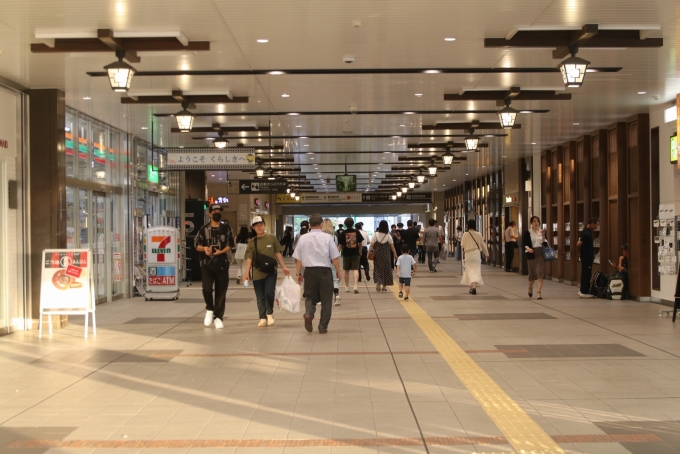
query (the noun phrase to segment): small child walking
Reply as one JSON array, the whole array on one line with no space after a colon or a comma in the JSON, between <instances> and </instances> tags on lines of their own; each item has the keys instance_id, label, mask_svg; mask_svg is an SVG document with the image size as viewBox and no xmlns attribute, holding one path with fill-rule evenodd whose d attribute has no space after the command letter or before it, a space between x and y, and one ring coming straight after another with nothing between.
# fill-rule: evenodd
<instances>
[{"instance_id":1,"label":"small child walking","mask_svg":"<svg viewBox=\"0 0 680 454\"><path fill-rule=\"evenodd\" d=\"M413 257L409 253L409 246L406 244L402 244L401 249L402 254L397 261L397 273L399 280L399 297L404 297L405 302L409 300L410 286L412 276L416 274L417 270L417 263Z\"/></svg>"}]
</instances>

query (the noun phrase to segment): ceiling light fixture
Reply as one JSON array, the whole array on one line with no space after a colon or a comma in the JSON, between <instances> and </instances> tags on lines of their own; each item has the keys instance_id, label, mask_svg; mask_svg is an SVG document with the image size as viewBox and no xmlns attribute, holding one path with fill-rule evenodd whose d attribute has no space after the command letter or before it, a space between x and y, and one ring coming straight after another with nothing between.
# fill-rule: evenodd
<instances>
[{"instance_id":1,"label":"ceiling light fixture","mask_svg":"<svg viewBox=\"0 0 680 454\"><path fill-rule=\"evenodd\" d=\"M299 201L300 199L300 195L296 195L295 198L296 201Z\"/></svg>"},{"instance_id":2,"label":"ceiling light fixture","mask_svg":"<svg viewBox=\"0 0 680 454\"><path fill-rule=\"evenodd\" d=\"M415 96L417 97L421 97L424 95L421 93L416 93Z\"/></svg>"},{"instance_id":3,"label":"ceiling light fixture","mask_svg":"<svg viewBox=\"0 0 680 454\"><path fill-rule=\"evenodd\" d=\"M456 40L456 38L452 37L447 37L443 39L448 42L452 42Z\"/></svg>"},{"instance_id":4,"label":"ceiling light fixture","mask_svg":"<svg viewBox=\"0 0 680 454\"><path fill-rule=\"evenodd\" d=\"M431 163L428 167L429 174L432 176L436 176L438 168L437 167L433 159Z\"/></svg>"},{"instance_id":5,"label":"ceiling light fixture","mask_svg":"<svg viewBox=\"0 0 680 454\"><path fill-rule=\"evenodd\" d=\"M421 166L420 172L417 176L417 182L420 183L424 183L425 179L425 175L423 175L422 170L423 172L423 168Z\"/></svg>"},{"instance_id":6,"label":"ceiling light fixture","mask_svg":"<svg viewBox=\"0 0 680 454\"><path fill-rule=\"evenodd\" d=\"M413 175L411 175L409 180L408 185L410 189L414 189L416 184L415 179Z\"/></svg>"},{"instance_id":7,"label":"ceiling light fixture","mask_svg":"<svg viewBox=\"0 0 680 454\"><path fill-rule=\"evenodd\" d=\"M473 134L474 130L475 129L471 128L469 129L470 135L466 137L465 137L464 141L466 148L467 152L477 152L480 138L477 136Z\"/></svg>"},{"instance_id":8,"label":"ceiling light fixture","mask_svg":"<svg viewBox=\"0 0 680 454\"><path fill-rule=\"evenodd\" d=\"M444 164L449 166L452 165L454 159L454 155L450 152L450 148L446 146L445 150L446 150L442 157Z\"/></svg>"},{"instance_id":9,"label":"ceiling light fixture","mask_svg":"<svg viewBox=\"0 0 680 454\"><path fill-rule=\"evenodd\" d=\"M293 190L289 193L291 198L295 198L296 197L296 193L295 190Z\"/></svg>"},{"instance_id":10,"label":"ceiling light fixture","mask_svg":"<svg viewBox=\"0 0 680 454\"><path fill-rule=\"evenodd\" d=\"M396 195L398 196L396 197L401 197L402 195L401 191L397 191Z\"/></svg>"},{"instance_id":11,"label":"ceiling light fixture","mask_svg":"<svg viewBox=\"0 0 680 454\"><path fill-rule=\"evenodd\" d=\"M392 194L391 196L392 200L396 200L397 199L397 195L396 194Z\"/></svg>"},{"instance_id":12,"label":"ceiling light fixture","mask_svg":"<svg viewBox=\"0 0 680 454\"><path fill-rule=\"evenodd\" d=\"M280 96L284 98L289 98L290 96L289 94L285 94L285 93Z\"/></svg>"},{"instance_id":13,"label":"ceiling light fixture","mask_svg":"<svg viewBox=\"0 0 680 454\"><path fill-rule=\"evenodd\" d=\"M291 190L292 189L288 188L286 189L286 193L290 194Z\"/></svg>"},{"instance_id":14,"label":"ceiling light fixture","mask_svg":"<svg viewBox=\"0 0 680 454\"><path fill-rule=\"evenodd\" d=\"M563 82L566 88L577 88L582 85L588 66L590 62L575 56L578 49L575 45L570 50L572 56L561 62L558 67L560 70L563 78Z\"/></svg>"},{"instance_id":15,"label":"ceiling light fixture","mask_svg":"<svg viewBox=\"0 0 680 454\"><path fill-rule=\"evenodd\" d=\"M257 39L257 42L260 43L268 43L269 40L267 39Z\"/></svg>"},{"instance_id":16,"label":"ceiling light fixture","mask_svg":"<svg viewBox=\"0 0 680 454\"><path fill-rule=\"evenodd\" d=\"M83 100L91 100L91 97L89 96L85 96L84 95Z\"/></svg>"},{"instance_id":17,"label":"ceiling light fixture","mask_svg":"<svg viewBox=\"0 0 680 454\"><path fill-rule=\"evenodd\" d=\"M408 191L408 187L405 182L404 185L401 189L402 191L402 193L406 193Z\"/></svg>"},{"instance_id":18,"label":"ceiling light fixture","mask_svg":"<svg viewBox=\"0 0 680 454\"><path fill-rule=\"evenodd\" d=\"M537 143L536 142L532 142L531 145L537 145Z\"/></svg>"},{"instance_id":19,"label":"ceiling light fixture","mask_svg":"<svg viewBox=\"0 0 680 454\"><path fill-rule=\"evenodd\" d=\"M503 129L512 129L515 123L516 117L518 112L514 108L510 107L510 100L506 98L505 102L506 106L498 112L499 121Z\"/></svg>"},{"instance_id":20,"label":"ceiling light fixture","mask_svg":"<svg viewBox=\"0 0 680 454\"><path fill-rule=\"evenodd\" d=\"M111 87L114 92L127 92L130 88L132 79L137 70L130 65L122 61L125 56L125 50L119 48L116 52L116 57L118 57L119 61L110 64L104 67L108 75Z\"/></svg>"},{"instance_id":21,"label":"ceiling light fixture","mask_svg":"<svg viewBox=\"0 0 680 454\"><path fill-rule=\"evenodd\" d=\"M258 165L255 170L256 174L256 175L258 178L262 178L264 174L265 170L261 165Z\"/></svg>"},{"instance_id":22,"label":"ceiling light fixture","mask_svg":"<svg viewBox=\"0 0 680 454\"><path fill-rule=\"evenodd\" d=\"M192 127L195 117L188 109L188 102L184 101L182 105L183 110L175 114L176 121L180 132L187 132L191 131Z\"/></svg>"},{"instance_id":23,"label":"ceiling light fixture","mask_svg":"<svg viewBox=\"0 0 680 454\"><path fill-rule=\"evenodd\" d=\"M646 91L640 91L636 93L639 95L643 95L647 93Z\"/></svg>"}]
</instances>

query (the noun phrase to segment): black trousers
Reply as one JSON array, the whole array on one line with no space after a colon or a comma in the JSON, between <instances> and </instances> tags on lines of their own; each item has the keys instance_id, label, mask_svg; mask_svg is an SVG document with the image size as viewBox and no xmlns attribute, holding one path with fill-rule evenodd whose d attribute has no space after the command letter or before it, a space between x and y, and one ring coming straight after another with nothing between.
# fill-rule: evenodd
<instances>
[{"instance_id":1,"label":"black trousers","mask_svg":"<svg viewBox=\"0 0 680 454\"><path fill-rule=\"evenodd\" d=\"M592 271L593 259L585 260L581 259L581 265L582 269L581 278L580 292L583 294L590 294L590 283L592 275Z\"/></svg>"},{"instance_id":2,"label":"black trousers","mask_svg":"<svg viewBox=\"0 0 680 454\"><path fill-rule=\"evenodd\" d=\"M368 248L364 246L363 248L362 246L362 251L360 261L360 268L364 268L365 275L367 280L370 279L370 267L367 255L368 251ZM360 269L359 278L359 283L361 280L361 271Z\"/></svg>"},{"instance_id":3,"label":"black trousers","mask_svg":"<svg viewBox=\"0 0 680 454\"><path fill-rule=\"evenodd\" d=\"M514 257L514 251L516 246L516 242L506 242L505 245L506 262L505 267L506 270L512 270L512 264Z\"/></svg>"},{"instance_id":4,"label":"black trousers","mask_svg":"<svg viewBox=\"0 0 680 454\"><path fill-rule=\"evenodd\" d=\"M203 295L206 305L206 310L213 311L213 317L222 320L224 315L226 303L226 295L229 283L229 270L228 266L217 272L212 271L206 266L202 266L201 270L202 274L202 287ZM213 297L213 283L215 288Z\"/></svg>"},{"instance_id":5,"label":"black trousers","mask_svg":"<svg viewBox=\"0 0 680 454\"><path fill-rule=\"evenodd\" d=\"M304 287L306 314L313 318L315 314L317 302L321 302L321 314L319 324L319 329L327 329L332 313L332 305L334 289L332 269L327 267L306 267L304 273Z\"/></svg>"},{"instance_id":6,"label":"black trousers","mask_svg":"<svg viewBox=\"0 0 680 454\"><path fill-rule=\"evenodd\" d=\"M435 263L439 256L439 251L437 247L435 246L428 246L427 245L426 250L428 265L429 270L432 271L436 265Z\"/></svg>"}]
</instances>

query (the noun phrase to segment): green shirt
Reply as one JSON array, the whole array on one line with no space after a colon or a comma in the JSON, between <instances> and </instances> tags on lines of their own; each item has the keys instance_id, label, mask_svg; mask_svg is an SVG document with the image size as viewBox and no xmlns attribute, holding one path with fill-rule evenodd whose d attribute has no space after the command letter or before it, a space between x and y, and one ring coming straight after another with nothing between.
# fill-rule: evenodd
<instances>
[{"instance_id":1,"label":"green shirt","mask_svg":"<svg viewBox=\"0 0 680 454\"><path fill-rule=\"evenodd\" d=\"M257 252L261 255L265 255L276 259L276 254L281 252L282 248L277 238L272 234L266 234L262 237L257 238ZM253 262L253 280L258 280L265 279L269 274L261 272L254 266L255 260L255 238L252 238L249 242L245 254L245 259L251 259Z\"/></svg>"}]
</instances>

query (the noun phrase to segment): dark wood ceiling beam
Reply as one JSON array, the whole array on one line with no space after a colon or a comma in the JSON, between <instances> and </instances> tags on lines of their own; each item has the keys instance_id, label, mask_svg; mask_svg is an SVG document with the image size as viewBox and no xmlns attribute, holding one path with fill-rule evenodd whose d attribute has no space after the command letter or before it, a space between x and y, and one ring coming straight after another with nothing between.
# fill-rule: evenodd
<instances>
[{"instance_id":1,"label":"dark wood ceiling beam","mask_svg":"<svg viewBox=\"0 0 680 454\"><path fill-rule=\"evenodd\" d=\"M222 103L241 104L247 104L249 101L249 97L235 97L231 98L227 95L184 95L183 99L192 104L218 104ZM178 100L173 95L159 95L155 96L121 97L121 104L177 104Z\"/></svg>"},{"instance_id":2,"label":"dark wood ceiling beam","mask_svg":"<svg viewBox=\"0 0 680 454\"><path fill-rule=\"evenodd\" d=\"M471 128L471 123L440 123L436 125L423 125L421 129L424 131L429 130L467 130ZM482 122L478 125L478 129L486 130L487 129L503 129L500 123ZM515 123L512 129L521 129L521 124Z\"/></svg>"},{"instance_id":3,"label":"dark wood ceiling beam","mask_svg":"<svg viewBox=\"0 0 680 454\"><path fill-rule=\"evenodd\" d=\"M466 145L463 143L455 143L451 144L445 143L431 143L426 143L416 144L408 144L408 149L415 149L424 148L422 149L431 148L444 148L449 147L453 149L456 148L461 148L465 149ZM484 148L488 148L490 144L486 143L479 143L477 147ZM456 151L455 149L451 151Z\"/></svg>"},{"instance_id":4,"label":"dark wood ceiling beam","mask_svg":"<svg viewBox=\"0 0 680 454\"><path fill-rule=\"evenodd\" d=\"M544 100L550 101L563 100L571 100L571 93L558 93L548 90L533 90L519 91L519 87L514 87L509 91L502 91L498 90L486 91L466 91L460 94L444 94L444 101L493 101L504 100L509 97L513 100L531 101ZM517 92L512 90L517 88Z\"/></svg>"},{"instance_id":5,"label":"dark wood ceiling beam","mask_svg":"<svg viewBox=\"0 0 680 454\"><path fill-rule=\"evenodd\" d=\"M583 45L598 33L599 29L597 24L585 24L581 30L572 32L570 43L566 46L559 47L553 51L553 59L563 59L572 53L575 53L577 49Z\"/></svg>"},{"instance_id":6,"label":"dark wood ceiling beam","mask_svg":"<svg viewBox=\"0 0 680 454\"><path fill-rule=\"evenodd\" d=\"M55 39L54 47L50 47L42 43L31 43L31 53L66 53L89 52L109 52L113 49L110 45L114 40L120 48L130 51L138 52L141 51L210 51L210 41L190 41L186 47L176 38L172 37L128 38L115 38L111 33L110 38L104 35L104 40L97 38L91 38Z\"/></svg>"},{"instance_id":7,"label":"dark wood ceiling beam","mask_svg":"<svg viewBox=\"0 0 680 454\"><path fill-rule=\"evenodd\" d=\"M222 132L267 132L270 130L269 126L255 127L247 127L221 127ZM211 127L193 127L190 133L213 133L216 131ZM175 127L171 128L171 133L180 133L179 129ZM263 137L249 137L250 139L261 138L268 138L268 135ZM237 138L240 140L245 138Z\"/></svg>"},{"instance_id":8,"label":"dark wood ceiling beam","mask_svg":"<svg viewBox=\"0 0 680 454\"><path fill-rule=\"evenodd\" d=\"M641 30L602 30L595 24L587 24L580 30L575 31L565 30L528 30L518 31L511 39L501 38L485 38L484 43L484 48L568 48L574 44L581 48L657 48L663 46L663 38L643 38Z\"/></svg>"}]
</instances>

